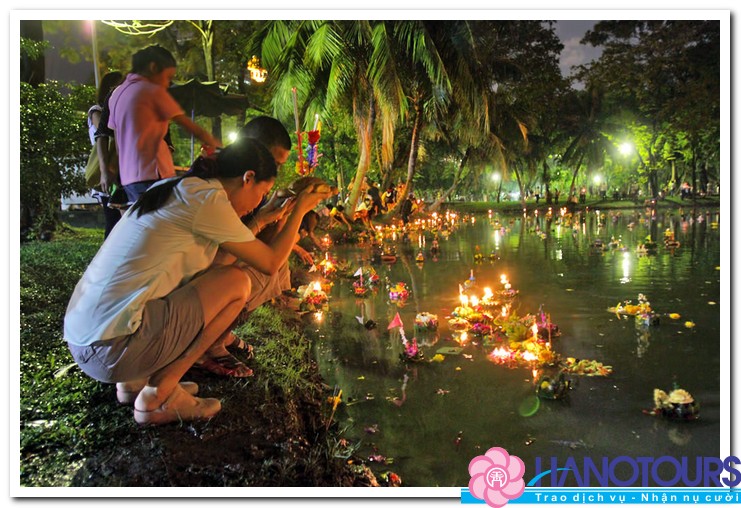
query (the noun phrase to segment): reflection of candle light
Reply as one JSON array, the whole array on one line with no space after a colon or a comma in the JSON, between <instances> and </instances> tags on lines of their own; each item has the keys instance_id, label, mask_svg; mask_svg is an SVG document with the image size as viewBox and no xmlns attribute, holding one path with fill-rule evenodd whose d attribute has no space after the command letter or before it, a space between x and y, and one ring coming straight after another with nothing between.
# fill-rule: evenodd
<instances>
[{"instance_id":1,"label":"reflection of candle light","mask_svg":"<svg viewBox=\"0 0 741 508\"><path fill-rule=\"evenodd\" d=\"M475 217L471 217L471 223L472 225L475 224Z\"/></svg>"},{"instance_id":2,"label":"reflection of candle light","mask_svg":"<svg viewBox=\"0 0 741 508\"><path fill-rule=\"evenodd\" d=\"M314 314L315 319L317 322L321 322L323 319L323 312L321 311L316 311Z\"/></svg>"},{"instance_id":3,"label":"reflection of candle light","mask_svg":"<svg viewBox=\"0 0 741 508\"><path fill-rule=\"evenodd\" d=\"M539 373L538 369L533 369L532 372L532 377L534 382L538 381L537 380L538 374Z\"/></svg>"},{"instance_id":4,"label":"reflection of candle light","mask_svg":"<svg viewBox=\"0 0 741 508\"><path fill-rule=\"evenodd\" d=\"M468 339L468 336L466 331L462 331L459 340L462 345L466 343Z\"/></svg>"}]
</instances>

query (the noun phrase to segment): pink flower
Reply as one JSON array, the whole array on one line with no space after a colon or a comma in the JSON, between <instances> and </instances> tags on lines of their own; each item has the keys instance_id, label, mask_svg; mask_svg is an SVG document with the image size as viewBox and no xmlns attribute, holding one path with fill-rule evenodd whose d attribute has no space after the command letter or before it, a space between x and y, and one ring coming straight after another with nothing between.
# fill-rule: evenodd
<instances>
[{"instance_id":1,"label":"pink flower","mask_svg":"<svg viewBox=\"0 0 741 508\"><path fill-rule=\"evenodd\" d=\"M509 500L515 499L521 496L525 487L522 477L525 470L524 462L517 456L511 455L501 447L492 447L483 455L474 457L469 464L469 471L471 478L469 485L469 491L475 497L483 500L490 506L499 508L507 504Z\"/></svg>"}]
</instances>

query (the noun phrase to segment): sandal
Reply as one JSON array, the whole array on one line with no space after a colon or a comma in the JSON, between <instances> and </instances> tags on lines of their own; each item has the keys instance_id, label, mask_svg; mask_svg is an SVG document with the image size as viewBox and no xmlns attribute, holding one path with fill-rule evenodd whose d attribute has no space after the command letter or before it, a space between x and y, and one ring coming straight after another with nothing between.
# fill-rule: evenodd
<instances>
[{"instance_id":1,"label":"sandal","mask_svg":"<svg viewBox=\"0 0 741 508\"><path fill-rule=\"evenodd\" d=\"M226 346L226 348L233 351L242 353L246 360L250 360L254 358L254 350L253 346L249 344L241 338L234 336L234 339L232 343Z\"/></svg>"},{"instance_id":2,"label":"sandal","mask_svg":"<svg viewBox=\"0 0 741 508\"><path fill-rule=\"evenodd\" d=\"M127 405L133 405L137 397L146 384L146 380L120 383L116 383L117 391L117 399L120 404ZM197 395L199 388L196 383L187 381L181 381L179 384L182 389L191 395Z\"/></svg>"},{"instance_id":3,"label":"sandal","mask_svg":"<svg viewBox=\"0 0 741 508\"><path fill-rule=\"evenodd\" d=\"M221 404L219 399L211 398L201 398L195 397L189 393L178 384L166 401L159 407L155 409L146 411L134 408L134 417L136 422L141 425L159 425L168 423L190 421L198 419L209 419L216 415L221 409Z\"/></svg>"},{"instance_id":4,"label":"sandal","mask_svg":"<svg viewBox=\"0 0 741 508\"><path fill-rule=\"evenodd\" d=\"M231 354L218 357L206 357L202 358L192 366L195 368L207 372L221 376L241 378L250 377L254 374L252 370Z\"/></svg>"}]
</instances>

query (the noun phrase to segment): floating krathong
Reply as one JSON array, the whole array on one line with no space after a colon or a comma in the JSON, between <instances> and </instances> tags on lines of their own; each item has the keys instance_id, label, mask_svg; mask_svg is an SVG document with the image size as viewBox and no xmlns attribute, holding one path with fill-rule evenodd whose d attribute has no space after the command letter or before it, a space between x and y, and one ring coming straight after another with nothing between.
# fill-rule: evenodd
<instances>
[{"instance_id":1,"label":"floating krathong","mask_svg":"<svg viewBox=\"0 0 741 508\"><path fill-rule=\"evenodd\" d=\"M415 330L420 331L434 331L438 329L438 315L432 314L425 312L421 312L416 315L415 320Z\"/></svg>"},{"instance_id":2,"label":"floating krathong","mask_svg":"<svg viewBox=\"0 0 741 508\"><path fill-rule=\"evenodd\" d=\"M398 282L388 288L389 300L396 303L404 303L408 298L409 292L405 283L403 282Z\"/></svg>"},{"instance_id":3,"label":"floating krathong","mask_svg":"<svg viewBox=\"0 0 741 508\"><path fill-rule=\"evenodd\" d=\"M536 379L536 393L538 397L542 399L557 400L567 397L572 384L570 379L565 376L564 372L561 372L556 376L542 375Z\"/></svg>"},{"instance_id":4,"label":"floating krathong","mask_svg":"<svg viewBox=\"0 0 741 508\"><path fill-rule=\"evenodd\" d=\"M298 288L300 299L299 310L306 312L313 312L321 310L328 310L328 295L323 291L321 283L318 281Z\"/></svg>"},{"instance_id":5,"label":"floating krathong","mask_svg":"<svg viewBox=\"0 0 741 508\"><path fill-rule=\"evenodd\" d=\"M669 419L680 420L693 420L699 418L699 405L694 399L690 393L683 389L676 388L667 394L664 390L654 389L654 409L645 412L652 415L660 415Z\"/></svg>"},{"instance_id":6,"label":"floating krathong","mask_svg":"<svg viewBox=\"0 0 741 508\"><path fill-rule=\"evenodd\" d=\"M400 354L400 359L404 362L417 362L424 359L424 353L419 347L415 336L412 341L408 341L405 335L403 326L404 326L398 311L388 326L389 331L390 330L398 327L402 342L403 350Z\"/></svg>"},{"instance_id":7,"label":"floating krathong","mask_svg":"<svg viewBox=\"0 0 741 508\"><path fill-rule=\"evenodd\" d=\"M612 366L606 366L599 362L594 360L588 360L586 359L578 360L572 357L566 358L565 367L565 372L573 374L589 376L609 376L612 372Z\"/></svg>"},{"instance_id":8,"label":"floating krathong","mask_svg":"<svg viewBox=\"0 0 741 508\"><path fill-rule=\"evenodd\" d=\"M325 257L318 265L320 271L324 277L329 277L335 274L337 270L336 264L329 258L329 253L325 253Z\"/></svg>"}]
</instances>

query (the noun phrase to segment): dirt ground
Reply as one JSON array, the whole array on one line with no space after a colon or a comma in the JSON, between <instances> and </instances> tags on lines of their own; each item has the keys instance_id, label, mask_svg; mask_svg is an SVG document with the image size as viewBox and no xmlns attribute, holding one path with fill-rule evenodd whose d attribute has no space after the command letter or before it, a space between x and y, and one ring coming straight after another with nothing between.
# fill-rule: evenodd
<instances>
[{"instance_id":1,"label":"dirt ground","mask_svg":"<svg viewBox=\"0 0 741 508\"><path fill-rule=\"evenodd\" d=\"M217 378L210 375L189 373L186 378L199 384L201 395L222 397L222 411L210 421L138 428L131 418L132 429L122 441L114 442L87 459L72 480L72 486L202 487L285 486L369 486L376 482L371 472L361 464L349 465L346 460L334 456L337 449L331 426L327 432L322 406L325 388L317 373L311 381L315 387L312 394L297 394L296 398L285 399L267 394L258 371L254 377L240 380Z\"/></svg>"}]
</instances>

